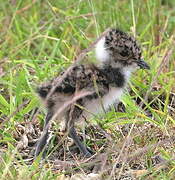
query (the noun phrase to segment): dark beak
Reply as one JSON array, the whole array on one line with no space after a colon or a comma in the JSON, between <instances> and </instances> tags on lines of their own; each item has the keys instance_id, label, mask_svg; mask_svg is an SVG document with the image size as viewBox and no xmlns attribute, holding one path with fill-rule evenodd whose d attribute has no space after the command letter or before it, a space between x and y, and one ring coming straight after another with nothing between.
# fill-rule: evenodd
<instances>
[{"instance_id":1,"label":"dark beak","mask_svg":"<svg viewBox=\"0 0 175 180\"><path fill-rule=\"evenodd\" d=\"M138 62L137 60L137 65L142 69L150 69L150 66L143 60L139 60Z\"/></svg>"}]
</instances>

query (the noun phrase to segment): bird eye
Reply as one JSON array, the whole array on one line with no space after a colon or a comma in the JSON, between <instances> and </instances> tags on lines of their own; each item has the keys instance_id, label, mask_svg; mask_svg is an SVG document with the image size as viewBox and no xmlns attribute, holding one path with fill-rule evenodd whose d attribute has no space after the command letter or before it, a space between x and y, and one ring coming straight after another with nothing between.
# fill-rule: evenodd
<instances>
[{"instance_id":1,"label":"bird eye","mask_svg":"<svg viewBox=\"0 0 175 180\"><path fill-rule=\"evenodd\" d=\"M124 50L119 54L124 57L125 57L129 56L129 52L125 50Z\"/></svg>"}]
</instances>

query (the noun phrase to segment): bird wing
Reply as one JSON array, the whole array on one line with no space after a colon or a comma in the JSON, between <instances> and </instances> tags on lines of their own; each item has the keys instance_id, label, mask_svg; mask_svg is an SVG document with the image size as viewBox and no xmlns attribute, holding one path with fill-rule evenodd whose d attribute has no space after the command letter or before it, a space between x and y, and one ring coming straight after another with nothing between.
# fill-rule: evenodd
<instances>
[{"instance_id":1,"label":"bird wing","mask_svg":"<svg viewBox=\"0 0 175 180\"><path fill-rule=\"evenodd\" d=\"M61 73L61 75L47 83L43 84L42 86L38 88L37 92L41 98L45 99L48 94L53 87L54 89L53 94L63 94L66 96L70 96L74 94L77 90L77 92L86 91L92 92L93 96L97 98L96 96L99 95L103 95L108 88L107 85L107 79L96 69L89 65L84 64L86 65L80 64L82 65L75 65L70 69L66 75L62 80L60 84L59 79L63 77L65 73ZM92 98L92 95L86 95L88 96Z\"/></svg>"}]
</instances>

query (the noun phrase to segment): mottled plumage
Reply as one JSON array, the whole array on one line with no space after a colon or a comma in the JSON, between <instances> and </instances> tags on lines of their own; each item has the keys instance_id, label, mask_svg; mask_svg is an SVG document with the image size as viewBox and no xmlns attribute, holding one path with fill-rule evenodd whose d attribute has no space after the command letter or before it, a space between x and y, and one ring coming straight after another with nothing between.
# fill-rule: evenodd
<instances>
[{"instance_id":1,"label":"mottled plumage","mask_svg":"<svg viewBox=\"0 0 175 180\"><path fill-rule=\"evenodd\" d=\"M96 114L108 109L112 104L118 101L129 79L131 72L139 67L144 69L148 69L149 67L141 58L141 50L135 39L127 34L119 30L111 29L106 36L101 39L97 44L96 49L96 55L98 62L97 64L88 63L84 64L77 64L73 66L61 83L57 84L57 81L54 79L38 88L38 93L41 99L45 100L45 105L48 110L49 119L47 115L46 121L46 125L50 119L64 103L70 101L77 92L81 92L86 91L92 92L91 94L81 98L77 100L76 104L81 105L77 106L75 105L72 109L72 106L67 107L57 118L58 120L64 122L64 131L69 131L69 135L73 138L76 144L85 155L89 156L91 154L87 149L79 140L74 128L74 123L78 121L82 121L86 118L90 118L92 114ZM45 145L48 133L47 129L46 136L41 137L37 146L36 151L36 155L38 155ZM56 87L50 96L48 98L47 96L54 85ZM86 109L86 111L79 107L81 106Z\"/></svg>"}]
</instances>

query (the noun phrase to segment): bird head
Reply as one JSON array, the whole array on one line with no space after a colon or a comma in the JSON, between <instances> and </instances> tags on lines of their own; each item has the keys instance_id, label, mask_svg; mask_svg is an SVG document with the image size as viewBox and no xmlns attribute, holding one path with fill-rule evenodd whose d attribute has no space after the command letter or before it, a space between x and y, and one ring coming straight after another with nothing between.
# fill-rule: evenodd
<instances>
[{"instance_id":1,"label":"bird head","mask_svg":"<svg viewBox=\"0 0 175 180\"><path fill-rule=\"evenodd\" d=\"M150 68L148 64L143 60L140 46L138 44L135 38L131 36L126 33L116 29L111 29L106 35L106 36L101 39L97 44L96 49L96 54L97 58L101 63L105 65L105 64L110 65L114 67L121 67L137 69L138 68L144 69L148 69Z\"/></svg>"}]
</instances>

